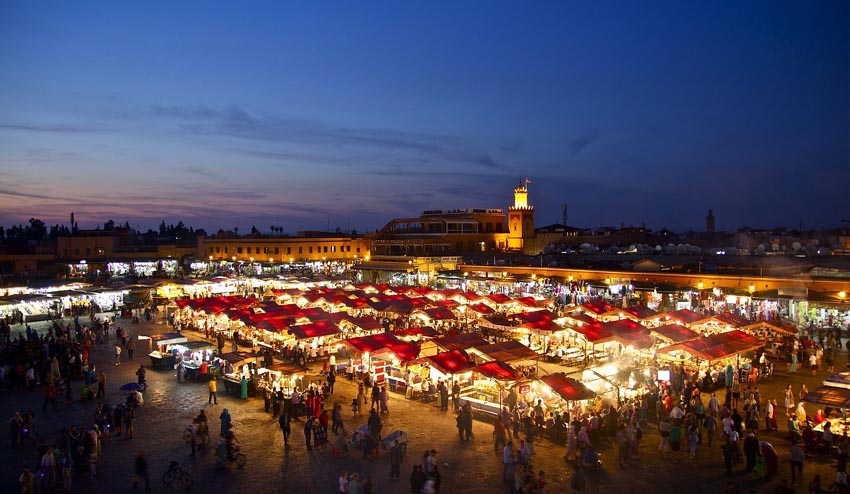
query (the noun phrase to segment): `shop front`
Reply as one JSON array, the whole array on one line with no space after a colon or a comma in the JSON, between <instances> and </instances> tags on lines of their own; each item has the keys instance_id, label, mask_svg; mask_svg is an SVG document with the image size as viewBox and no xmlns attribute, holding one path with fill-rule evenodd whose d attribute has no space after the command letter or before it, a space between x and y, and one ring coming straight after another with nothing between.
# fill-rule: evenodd
<instances>
[{"instance_id":1,"label":"shop front","mask_svg":"<svg viewBox=\"0 0 850 494\"><path fill-rule=\"evenodd\" d=\"M195 380L203 380L208 378L210 374L210 369L215 359L216 349L213 343L205 341L193 341L174 345L174 349L178 351L179 360L176 364L183 369L184 379Z\"/></svg>"},{"instance_id":2,"label":"shop front","mask_svg":"<svg viewBox=\"0 0 850 494\"><path fill-rule=\"evenodd\" d=\"M257 392L258 377L257 372L258 366L257 361L257 357L247 352L235 352L217 356L219 372L222 376L222 381L225 387L225 393L245 399L244 398L255 396Z\"/></svg>"},{"instance_id":3,"label":"shop front","mask_svg":"<svg viewBox=\"0 0 850 494\"><path fill-rule=\"evenodd\" d=\"M515 369L505 362L495 360L479 364L473 369L471 380L472 385L461 394L461 400L469 405L474 411L486 413L492 415L498 415L505 404L506 397L505 392L519 379L519 375Z\"/></svg>"},{"instance_id":4,"label":"shop front","mask_svg":"<svg viewBox=\"0 0 850 494\"><path fill-rule=\"evenodd\" d=\"M151 348L155 348L149 354L152 367L157 370L163 370L174 369L179 355L180 351L177 345L188 342L187 338L179 333L162 333L149 336L138 336L139 340L147 339Z\"/></svg>"}]
</instances>

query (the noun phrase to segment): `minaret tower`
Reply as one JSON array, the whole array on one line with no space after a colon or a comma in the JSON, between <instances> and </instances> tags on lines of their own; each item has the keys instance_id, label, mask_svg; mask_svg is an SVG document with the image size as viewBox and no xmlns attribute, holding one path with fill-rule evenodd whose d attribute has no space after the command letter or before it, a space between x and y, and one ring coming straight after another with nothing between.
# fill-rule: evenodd
<instances>
[{"instance_id":1,"label":"minaret tower","mask_svg":"<svg viewBox=\"0 0 850 494\"><path fill-rule=\"evenodd\" d=\"M509 207L508 224L509 233L508 238L508 249L522 251L527 241L534 237L534 207L528 204L528 185L532 181L526 177L524 180L520 179L520 183L514 190L514 205Z\"/></svg>"}]
</instances>

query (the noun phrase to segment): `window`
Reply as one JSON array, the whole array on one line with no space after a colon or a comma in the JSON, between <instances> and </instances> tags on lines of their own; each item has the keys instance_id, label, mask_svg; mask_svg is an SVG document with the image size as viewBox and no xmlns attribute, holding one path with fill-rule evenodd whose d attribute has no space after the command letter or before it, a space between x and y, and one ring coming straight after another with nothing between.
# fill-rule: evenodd
<instances>
[{"instance_id":1,"label":"window","mask_svg":"<svg viewBox=\"0 0 850 494\"><path fill-rule=\"evenodd\" d=\"M73 249L75 250L75 255L79 255L80 253L80 249L78 248Z\"/></svg>"},{"instance_id":2,"label":"window","mask_svg":"<svg viewBox=\"0 0 850 494\"><path fill-rule=\"evenodd\" d=\"M356 249L356 253L360 253L360 247L357 247Z\"/></svg>"},{"instance_id":3,"label":"window","mask_svg":"<svg viewBox=\"0 0 850 494\"><path fill-rule=\"evenodd\" d=\"M287 247L287 255L291 254L292 249L291 247ZM300 254L300 249L299 252Z\"/></svg>"},{"instance_id":4,"label":"window","mask_svg":"<svg viewBox=\"0 0 850 494\"><path fill-rule=\"evenodd\" d=\"M210 254L214 253L214 247L210 246L209 248L209 252Z\"/></svg>"},{"instance_id":5,"label":"window","mask_svg":"<svg viewBox=\"0 0 850 494\"><path fill-rule=\"evenodd\" d=\"M346 247L346 252L351 252L351 247L352 246L348 245Z\"/></svg>"},{"instance_id":6,"label":"window","mask_svg":"<svg viewBox=\"0 0 850 494\"><path fill-rule=\"evenodd\" d=\"M243 248L241 247L237 247L237 254L242 254Z\"/></svg>"},{"instance_id":7,"label":"window","mask_svg":"<svg viewBox=\"0 0 850 494\"><path fill-rule=\"evenodd\" d=\"M324 246L323 251L325 253L329 252L328 251L328 246Z\"/></svg>"},{"instance_id":8,"label":"window","mask_svg":"<svg viewBox=\"0 0 850 494\"><path fill-rule=\"evenodd\" d=\"M225 246L224 249L224 253L227 254L229 253L229 247Z\"/></svg>"},{"instance_id":9,"label":"window","mask_svg":"<svg viewBox=\"0 0 850 494\"><path fill-rule=\"evenodd\" d=\"M303 253L303 247L299 246L298 249L298 253L301 254Z\"/></svg>"},{"instance_id":10,"label":"window","mask_svg":"<svg viewBox=\"0 0 850 494\"><path fill-rule=\"evenodd\" d=\"M90 248L86 248L86 254L87 256L91 254L91 250Z\"/></svg>"},{"instance_id":11,"label":"window","mask_svg":"<svg viewBox=\"0 0 850 494\"><path fill-rule=\"evenodd\" d=\"M310 245L308 253L309 252L311 255L313 252L313 247L311 246Z\"/></svg>"},{"instance_id":12,"label":"window","mask_svg":"<svg viewBox=\"0 0 850 494\"><path fill-rule=\"evenodd\" d=\"M331 246L331 253L334 253L336 250L336 246Z\"/></svg>"},{"instance_id":13,"label":"window","mask_svg":"<svg viewBox=\"0 0 850 494\"><path fill-rule=\"evenodd\" d=\"M65 248L64 250L63 248L63 252L64 256L68 256L69 254L69 249Z\"/></svg>"},{"instance_id":14,"label":"window","mask_svg":"<svg viewBox=\"0 0 850 494\"><path fill-rule=\"evenodd\" d=\"M274 249L274 253L275 255L279 254L279 247L275 247Z\"/></svg>"}]
</instances>

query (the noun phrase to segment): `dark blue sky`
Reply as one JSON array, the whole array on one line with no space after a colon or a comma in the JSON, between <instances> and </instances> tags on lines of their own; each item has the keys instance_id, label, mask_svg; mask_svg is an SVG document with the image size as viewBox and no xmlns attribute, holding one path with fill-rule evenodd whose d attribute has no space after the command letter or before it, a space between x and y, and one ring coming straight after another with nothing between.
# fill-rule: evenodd
<instances>
[{"instance_id":1,"label":"dark blue sky","mask_svg":"<svg viewBox=\"0 0 850 494\"><path fill-rule=\"evenodd\" d=\"M843 0L804 2L560 2L206 2L2 2L0 16L0 224L21 223L34 215L50 223L65 222L73 210L82 228L110 219L145 228L179 220L205 229L283 226L287 229L375 229L393 217L417 215L423 208L508 207L518 178L528 176L538 226L561 220L561 203L569 203L569 224L583 227L646 223L650 228L703 229L706 210L713 207L719 229L753 226L837 226L850 216L850 3Z\"/></svg>"}]
</instances>

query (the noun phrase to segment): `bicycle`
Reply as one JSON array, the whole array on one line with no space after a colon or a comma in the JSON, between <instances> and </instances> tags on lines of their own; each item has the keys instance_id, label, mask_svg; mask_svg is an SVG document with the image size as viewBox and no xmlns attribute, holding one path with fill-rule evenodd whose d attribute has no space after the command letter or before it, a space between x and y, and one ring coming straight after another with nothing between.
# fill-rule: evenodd
<instances>
[{"instance_id":1,"label":"bicycle","mask_svg":"<svg viewBox=\"0 0 850 494\"><path fill-rule=\"evenodd\" d=\"M168 469L163 473L162 480L165 485L169 485L176 479L180 481L185 489L191 488L192 484L192 476L175 460L170 460Z\"/></svg>"}]
</instances>

